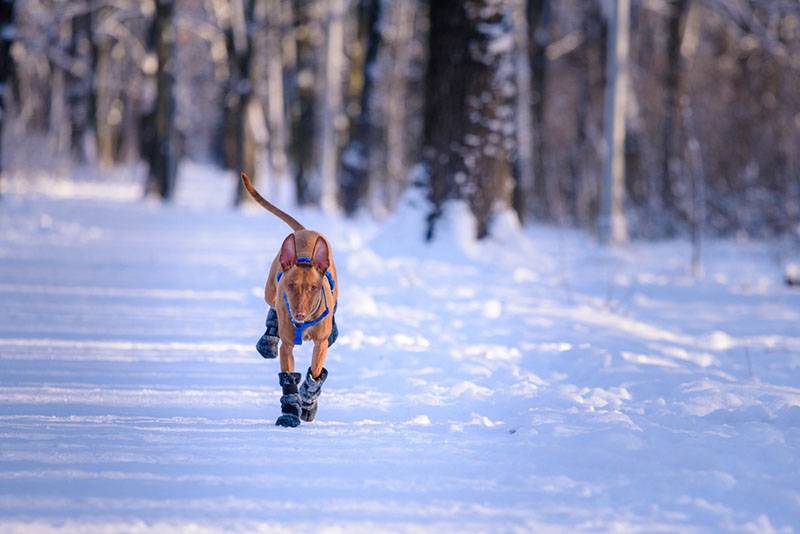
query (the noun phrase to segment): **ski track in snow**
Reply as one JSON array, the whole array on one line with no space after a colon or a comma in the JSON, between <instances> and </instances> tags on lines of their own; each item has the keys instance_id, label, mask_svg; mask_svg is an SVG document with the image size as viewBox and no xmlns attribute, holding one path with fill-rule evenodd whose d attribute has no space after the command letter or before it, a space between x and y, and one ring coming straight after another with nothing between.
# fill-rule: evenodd
<instances>
[{"instance_id":1,"label":"ski track in snow","mask_svg":"<svg viewBox=\"0 0 800 534\"><path fill-rule=\"evenodd\" d=\"M688 252L686 243L636 244L619 251L604 251L577 232L541 228L514 230L485 244L467 242L459 216L447 222L435 248L415 243L418 213L407 209L383 226L295 209L298 219L330 237L340 275L339 340L331 351L317 422L289 430L272 426L279 411L276 361L263 361L254 350L266 314L261 296L265 273L287 229L268 214L82 198L53 198L30 192L6 194L0 212L0 531L272 531L290 527L330 531L408 531L677 530L794 531L800 524L800 294L783 288L765 246L724 242L707 244L705 278L695 281L685 273ZM296 350L299 371L308 367L310 347Z\"/></svg>"}]
</instances>

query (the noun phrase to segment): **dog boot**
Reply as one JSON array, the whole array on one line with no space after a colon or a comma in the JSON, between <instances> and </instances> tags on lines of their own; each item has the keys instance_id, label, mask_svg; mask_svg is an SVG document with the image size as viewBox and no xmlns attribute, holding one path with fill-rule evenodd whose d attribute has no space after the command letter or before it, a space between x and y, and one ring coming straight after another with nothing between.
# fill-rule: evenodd
<instances>
[{"instance_id":1,"label":"dog boot","mask_svg":"<svg viewBox=\"0 0 800 534\"><path fill-rule=\"evenodd\" d=\"M275 359L278 355L278 344L279 340L278 333L278 319L276 311L272 308L270 308L266 320L266 330L256 345L257 350L265 359Z\"/></svg>"},{"instance_id":2,"label":"dog boot","mask_svg":"<svg viewBox=\"0 0 800 534\"><path fill-rule=\"evenodd\" d=\"M332 330L330 336L329 334L328 343L328 347L332 346L338 337L338 330L335 319L335 314L332 319Z\"/></svg>"},{"instance_id":3,"label":"dog boot","mask_svg":"<svg viewBox=\"0 0 800 534\"><path fill-rule=\"evenodd\" d=\"M316 380L312 377L310 368L309 367L304 382L300 385L299 392L300 400L302 409L300 417L303 421L310 422L314 420L317 410L317 401L321 392L321 388L328 375L328 372L324 367Z\"/></svg>"},{"instance_id":4,"label":"dog boot","mask_svg":"<svg viewBox=\"0 0 800 534\"><path fill-rule=\"evenodd\" d=\"M298 393L298 384L301 378L301 374L297 373L279 372L279 382L282 388L281 407L282 414L276 421L276 426L291 427L296 427L300 424L301 406L300 397Z\"/></svg>"}]
</instances>

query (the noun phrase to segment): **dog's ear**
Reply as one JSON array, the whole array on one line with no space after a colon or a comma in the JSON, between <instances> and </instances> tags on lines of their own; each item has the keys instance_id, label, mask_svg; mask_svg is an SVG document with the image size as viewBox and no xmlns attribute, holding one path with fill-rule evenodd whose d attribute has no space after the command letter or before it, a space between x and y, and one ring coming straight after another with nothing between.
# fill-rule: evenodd
<instances>
[{"instance_id":1,"label":"dog's ear","mask_svg":"<svg viewBox=\"0 0 800 534\"><path fill-rule=\"evenodd\" d=\"M312 259L312 264L323 273L327 271L330 264L329 248L325 239L321 237L318 237L313 250Z\"/></svg>"},{"instance_id":2,"label":"dog's ear","mask_svg":"<svg viewBox=\"0 0 800 534\"><path fill-rule=\"evenodd\" d=\"M289 234L285 239L281 247L279 258L282 270L285 271L295 264L296 260L296 246L294 234Z\"/></svg>"}]
</instances>

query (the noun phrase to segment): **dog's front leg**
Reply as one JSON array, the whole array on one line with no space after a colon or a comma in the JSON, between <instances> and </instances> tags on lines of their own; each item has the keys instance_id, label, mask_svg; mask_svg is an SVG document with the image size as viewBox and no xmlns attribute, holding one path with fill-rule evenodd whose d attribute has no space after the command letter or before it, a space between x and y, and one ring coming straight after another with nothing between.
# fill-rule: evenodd
<instances>
[{"instance_id":1,"label":"dog's front leg","mask_svg":"<svg viewBox=\"0 0 800 534\"><path fill-rule=\"evenodd\" d=\"M281 371L279 374L279 383L282 389L281 404L281 410L282 414L276 421L276 426L291 427L297 427L300 423L300 417L302 412L301 403L298 387L301 377L300 373L293 372L294 368L293 345L282 341L280 347L280 359Z\"/></svg>"},{"instance_id":2,"label":"dog's front leg","mask_svg":"<svg viewBox=\"0 0 800 534\"><path fill-rule=\"evenodd\" d=\"M300 417L304 421L309 422L314 420L317 410L317 402L321 392L321 388L327 377L328 371L324 368L324 364L328 348L328 341L327 339L320 341L315 341L312 357L312 362L311 366L308 370L305 379L299 389L299 393L302 411Z\"/></svg>"},{"instance_id":3,"label":"dog's front leg","mask_svg":"<svg viewBox=\"0 0 800 534\"><path fill-rule=\"evenodd\" d=\"M289 373L294 372L295 365L294 362L293 349L294 345L281 340L279 351L280 355L280 365L281 371Z\"/></svg>"},{"instance_id":4,"label":"dog's front leg","mask_svg":"<svg viewBox=\"0 0 800 534\"><path fill-rule=\"evenodd\" d=\"M316 379L320 377L323 369L328 349L328 343L327 339L320 341L315 341L312 356L312 360L310 368L312 378Z\"/></svg>"}]
</instances>

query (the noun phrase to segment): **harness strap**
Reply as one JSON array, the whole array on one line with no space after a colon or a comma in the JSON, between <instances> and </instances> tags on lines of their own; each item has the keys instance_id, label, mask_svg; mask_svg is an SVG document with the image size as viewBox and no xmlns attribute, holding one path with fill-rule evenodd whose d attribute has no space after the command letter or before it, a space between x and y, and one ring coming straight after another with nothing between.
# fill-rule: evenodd
<instances>
[{"instance_id":1,"label":"harness strap","mask_svg":"<svg viewBox=\"0 0 800 534\"><path fill-rule=\"evenodd\" d=\"M333 292L335 285L334 279L329 271L325 271L325 275L328 280L330 287L331 291Z\"/></svg>"},{"instance_id":2,"label":"harness strap","mask_svg":"<svg viewBox=\"0 0 800 534\"><path fill-rule=\"evenodd\" d=\"M287 294L284 292L283 296L289 315L290 320L293 325L295 330L294 343L296 345L302 345L302 339L304 330L317 324L325 318L329 313L329 308L327 304L327 300L323 290L323 300L325 304L325 311L318 317L310 321L299 323L294 320Z\"/></svg>"}]
</instances>

